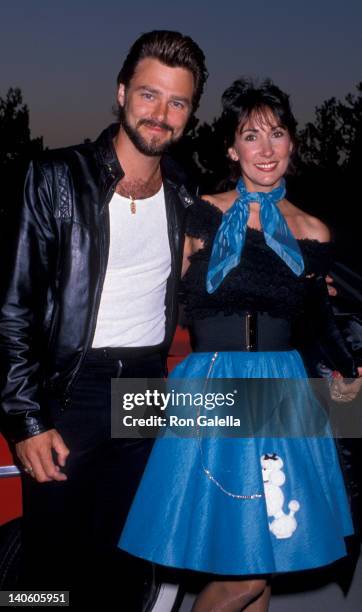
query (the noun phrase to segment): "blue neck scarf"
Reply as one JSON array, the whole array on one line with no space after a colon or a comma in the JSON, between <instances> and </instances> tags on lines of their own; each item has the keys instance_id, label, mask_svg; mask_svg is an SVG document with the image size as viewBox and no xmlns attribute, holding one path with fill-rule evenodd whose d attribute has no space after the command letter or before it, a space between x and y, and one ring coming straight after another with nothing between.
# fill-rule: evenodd
<instances>
[{"instance_id":1,"label":"blue neck scarf","mask_svg":"<svg viewBox=\"0 0 362 612\"><path fill-rule=\"evenodd\" d=\"M249 218L249 206L251 202L260 202L260 221L266 243L286 264L297 276L301 275L304 269L303 258L298 244L291 232L283 216L277 207L277 203L284 198L286 192L284 179L282 179L280 186L267 193L261 192L248 192L243 180L239 179L236 189L240 194L228 211L224 213L222 222L215 237L208 269L206 286L208 293L213 293L222 282L228 273L239 264L242 250L244 245L248 218Z\"/></svg>"}]
</instances>

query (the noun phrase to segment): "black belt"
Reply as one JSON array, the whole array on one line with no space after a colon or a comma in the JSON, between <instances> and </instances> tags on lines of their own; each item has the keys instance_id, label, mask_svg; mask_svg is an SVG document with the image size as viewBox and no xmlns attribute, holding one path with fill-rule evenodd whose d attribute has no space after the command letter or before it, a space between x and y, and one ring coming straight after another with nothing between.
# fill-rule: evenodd
<instances>
[{"instance_id":1,"label":"black belt","mask_svg":"<svg viewBox=\"0 0 362 612\"><path fill-rule=\"evenodd\" d=\"M124 359L130 359L130 360L150 357L156 355L162 355L164 351L164 347L163 343L158 345L145 347L111 347L93 348L87 351L86 356L86 360L114 360L116 361Z\"/></svg>"},{"instance_id":2,"label":"black belt","mask_svg":"<svg viewBox=\"0 0 362 612\"><path fill-rule=\"evenodd\" d=\"M291 350L291 323L285 319L272 317L266 313L256 312L245 312L238 314L226 315L222 313L201 319L194 320L190 329L191 343L194 352L240 351L282 351Z\"/></svg>"}]
</instances>

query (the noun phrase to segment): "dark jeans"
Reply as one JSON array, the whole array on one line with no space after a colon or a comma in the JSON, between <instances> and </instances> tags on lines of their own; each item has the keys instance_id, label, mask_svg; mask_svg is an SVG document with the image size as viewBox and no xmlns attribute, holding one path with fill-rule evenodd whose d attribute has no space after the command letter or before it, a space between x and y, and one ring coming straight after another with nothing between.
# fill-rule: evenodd
<instances>
[{"instance_id":1,"label":"dark jeans","mask_svg":"<svg viewBox=\"0 0 362 612\"><path fill-rule=\"evenodd\" d=\"M164 367L160 356L156 354L142 358L122 360L122 372L118 361L100 357L91 352L84 365L72 392L70 407L63 412L57 400L50 401L55 426L70 450L65 469L69 480L61 482L38 483L26 475L23 480L24 527L24 573L21 588L57 590L62 589L70 590L71 603L87 600L111 601L120 609L125 609L123 603L127 600L127 611L141 609L143 574L144 563L118 550L117 544L122 528L141 477L153 443L153 439L110 439L110 389L112 377L164 377Z\"/></svg>"}]
</instances>

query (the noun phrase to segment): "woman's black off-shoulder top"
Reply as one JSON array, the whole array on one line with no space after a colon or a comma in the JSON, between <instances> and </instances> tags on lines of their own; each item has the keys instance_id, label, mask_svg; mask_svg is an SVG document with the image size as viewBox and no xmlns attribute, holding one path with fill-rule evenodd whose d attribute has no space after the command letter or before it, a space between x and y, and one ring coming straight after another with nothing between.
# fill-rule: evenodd
<instances>
[{"instance_id":1,"label":"woman's black off-shoulder top","mask_svg":"<svg viewBox=\"0 0 362 612\"><path fill-rule=\"evenodd\" d=\"M186 231L188 236L201 239L205 246L190 257L190 266L183 279L181 289L181 300L185 306L185 313L189 319L199 319L219 313L229 314L258 311L267 313L271 316L293 320L303 313L306 296L311 276L325 275L330 267L332 247L330 243L321 243L316 240L304 239L298 241L303 255L305 270L300 277L296 276L279 256L266 245L263 232L248 227L239 265L232 270L213 294L208 294L206 287L206 278L213 241L222 219L222 212L215 206L201 199L189 208Z\"/></svg>"}]
</instances>

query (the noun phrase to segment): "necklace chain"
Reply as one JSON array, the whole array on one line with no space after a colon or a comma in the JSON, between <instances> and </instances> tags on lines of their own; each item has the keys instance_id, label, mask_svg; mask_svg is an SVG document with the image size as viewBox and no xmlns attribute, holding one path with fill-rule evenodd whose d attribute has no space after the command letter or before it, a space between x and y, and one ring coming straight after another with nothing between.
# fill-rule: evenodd
<instances>
[{"instance_id":1,"label":"necklace chain","mask_svg":"<svg viewBox=\"0 0 362 612\"><path fill-rule=\"evenodd\" d=\"M200 426L198 423L197 426L197 435L201 459L202 468L204 472L208 479L212 482L225 494L230 497L235 499L246 500L261 499L264 495L260 493L254 493L249 495L233 493L234 492L229 491L216 479L212 473L207 467L205 463L203 450L202 447L202 441L200 433ZM218 357L218 352L215 352L211 360L208 372L207 373L203 393L204 395L206 390L207 380L210 378L215 365L215 363ZM198 406L197 417L200 416L200 406ZM197 418L197 424L200 419Z\"/></svg>"},{"instance_id":2,"label":"necklace chain","mask_svg":"<svg viewBox=\"0 0 362 612\"><path fill-rule=\"evenodd\" d=\"M130 211L132 215L135 215L137 211L137 206L136 199L144 199L151 197L160 190L162 183L162 177L160 173L156 178L156 173L159 172L159 167L156 168L153 174L146 182L141 181L132 185L132 182L128 182L129 186L127 190L127 181L123 186L121 181L117 184L116 190L118 194L128 198L130 201ZM130 195L131 187L133 187L133 192L138 192L138 197L135 195Z\"/></svg>"}]
</instances>

